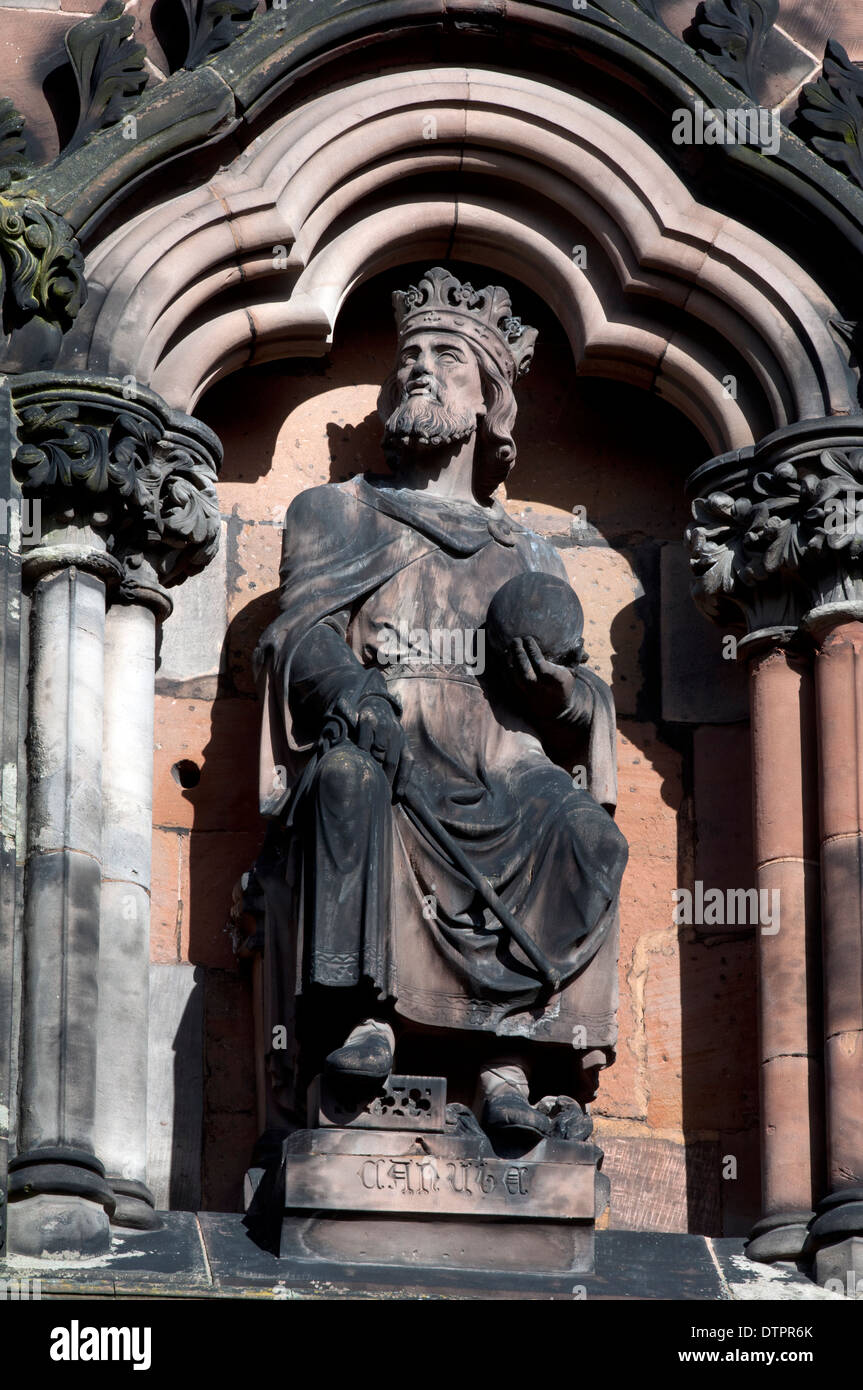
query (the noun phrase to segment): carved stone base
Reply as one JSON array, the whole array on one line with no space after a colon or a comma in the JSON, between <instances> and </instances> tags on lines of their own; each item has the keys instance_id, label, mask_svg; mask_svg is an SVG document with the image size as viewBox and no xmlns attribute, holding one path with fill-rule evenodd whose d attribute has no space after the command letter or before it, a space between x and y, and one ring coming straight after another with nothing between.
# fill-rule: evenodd
<instances>
[{"instance_id":1,"label":"carved stone base","mask_svg":"<svg viewBox=\"0 0 863 1390\"><path fill-rule=\"evenodd\" d=\"M115 1197L116 1205L111 1220L112 1226L138 1230L158 1230L162 1224L162 1218L154 1211L154 1198L145 1184L132 1180L117 1178L109 1175L108 1180Z\"/></svg>"},{"instance_id":2,"label":"carved stone base","mask_svg":"<svg viewBox=\"0 0 863 1390\"><path fill-rule=\"evenodd\" d=\"M498 1273L556 1276L582 1275L594 1273L594 1222L530 1221L498 1221L494 1219L322 1213L314 1214L294 1212L284 1215L279 1251L280 1259L317 1259L327 1263L363 1268L409 1270L417 1277L426 1271L447 1269L473 1274Z\"/></svg>"},{"instance_id":3,"label":"carved stone base","mask_svg":"<svg viewBox=\"0 0 863 1390\"><path fill-rule=\"evenodd\" d=\"M749 1259L760 1263L793 1262L802 1257L807 1243L809 1223L812 1218L812 1212L784 1212L761 1218L752 1229L745 1251Z\"/></svg>"},{"instance_id":4,"label":"carved stone base","mask_svg":"<svg viewBox=\"0 0 863 1390\"><path fill-rule=\"evenodd\" d=\"M300 1130L285 1139L278 1167L248 1175L249 1231L283 1259L318 1259L356 1265L483 1271L520 1271L551 1275L591 1273L594 1267L594 1224L607 1199L607 1181L597 1172L602 1152L592 1144L553 1136L503 1154L482 1131L472 1113L461 1106L446 1106L434 1131L427 1120L413 1128L384 1111L376 1128L370 1126L382 1107L372 1099L360 1123ZM443 1098L443 1082L437 1078L397 1078L399 1091ZM310 1107L311 1115L332 1114L332 1105L316 1086L312 1093L320 1108Z\"/></svg>"},{"instance_id":5,"label":"carved stone base","mask_svg":"<svg viewBox=\"0 0 863 1390\"><path fill-rule=\"evenodd\" d=\"M10 1203L8 1219L8 1245L10 1253L42 1259L102 1256L107 1254L112 1244L108 1214L100 1203L78 1195L68 1194L39 1194Z\"/></svg>"},{"instance_id":6,"label":"carved stone base","mask_svg":"<svg viewBox=\"0 0 863 1390\"><path fill-rule=\"evenodd\" d=\"M863 1185L850 1185L826 1196L819 1205L816 1216L810 1227L807 1253L812 1256L816 1281L823 1286L830 1281L847 1282L850 1295L856 1294L859 1285L863 1290Z\"/></svg>"}]
</instances>

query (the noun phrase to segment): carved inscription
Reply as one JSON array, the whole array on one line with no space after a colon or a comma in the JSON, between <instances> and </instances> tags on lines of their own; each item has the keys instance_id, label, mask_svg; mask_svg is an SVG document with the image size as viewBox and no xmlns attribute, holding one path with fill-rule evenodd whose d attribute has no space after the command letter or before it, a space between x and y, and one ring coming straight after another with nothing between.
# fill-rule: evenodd
<instances>
[{"instance_id":1,"label":"carved inscription","mask_svg":"<svg viewBox=\"0 0 863 1390\"><path fill-rule=\"evenodd\" d=\"M285 1165L284 1210L332 1210L400 1213L404 1215L459 1214L474 1217L511 1217L519 1219L593 1220L595 1162L530 1161L459 1151L459 1146L449 1137L439 1143L448 1147L441 1153L431 1144L423 1144L423 1151L393 1152L377 1141L385 1136L357 1137L344 1133L338 1142L360 1145L359 1152L337 1152L327 1141L334 1131L320 1130L321 1140L328 1152L290 1154Z\"/></svg>"},{"instance_id":2,"label":"carved inscription","mask_svg":"<svg viewBox=\"0 0 863 1390\"><path fill-rule=\"evenodd\" d=\"M367 1158L358 1169L359 1182L368 1191L399 1193L407 1198L445 1191L470 1199L483 1197L493 1193L515 1199L530 1196L530 1174L527 1165L497 1163L493 1165L482 1160L435 1161L427 1157L394 1159L387 1157Z\"/></svg>"}]
</instances>

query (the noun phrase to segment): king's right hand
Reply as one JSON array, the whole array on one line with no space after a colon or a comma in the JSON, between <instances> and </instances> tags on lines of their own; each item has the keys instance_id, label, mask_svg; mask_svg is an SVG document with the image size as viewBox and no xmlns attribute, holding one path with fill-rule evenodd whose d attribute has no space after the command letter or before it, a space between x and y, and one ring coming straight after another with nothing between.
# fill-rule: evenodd
<instances>
[{"instance_id":1,"label":"king's right hand","mask_svg":"<svg viewBox=\"0 0 863 1390\"><path fill-rule=\"evenodd\" d=\"M385 698L378 696L367 696L361 703L354 732L354 739L359 748L369 753L381 766L391 785L396 775L405 745L405 733L402 723L391 705Z\"/></svg>"}]
</instances>

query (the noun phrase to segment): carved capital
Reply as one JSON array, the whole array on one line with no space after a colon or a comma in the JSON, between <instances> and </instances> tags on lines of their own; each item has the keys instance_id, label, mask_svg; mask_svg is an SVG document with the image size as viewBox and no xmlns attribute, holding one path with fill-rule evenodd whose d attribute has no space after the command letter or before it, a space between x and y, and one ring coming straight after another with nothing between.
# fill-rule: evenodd
<instances>
[{"instance_id":1,"label":"carved capital","mask_svg":"<svg viewBox=\"0 0 863 1390\"><path fill-rule=\"evenodd\" d=\"M686 531L696 604L714 621L732 626L745 623L748 633L796 628L825 606L851 613L863 605L863 415L803 422L774 433L753 448L737 451L704 465L689 479L693 524Z\"/></svg>"},{"instance_id":2,"label":"carved capital","mask_svg":"<svg viewBox=\"0 0 863 1390\"><path fill-rule=\"evenodd\" d=\"M107 549L125 567L120 596L169 612L169 602L161 590L204 568L219 548L220 518L215 484L222 451L217 437L203 423L170 408L156 394L144 388L125 389L120 381L85 375L33 373L11 381L17 436L12 468L24 494L41 500L44 533L81 521L99 529L107 538Z\"/></svg>"}]
</instances>

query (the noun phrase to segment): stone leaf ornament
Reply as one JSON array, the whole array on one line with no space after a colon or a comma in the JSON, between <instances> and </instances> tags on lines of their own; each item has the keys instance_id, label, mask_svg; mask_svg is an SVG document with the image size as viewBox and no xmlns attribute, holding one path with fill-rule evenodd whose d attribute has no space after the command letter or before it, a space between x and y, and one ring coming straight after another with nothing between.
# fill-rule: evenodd
<instances>
[{"instance_id":1,"label":"stone leaf ornament","mask_svg":"<svg viewBox=\"0 0 863 1390\"><path fill-rule=\"evenodd\" d=\"M0 193L0 298L2 305L4 331L8 332L37 316L66 330L70 327L86 297L83 259L68 223L31 197L9 197Z\"/></svg>"},{"instance_id":2,"label":"stone leaf ornament","mask_svg":"<svg viewBox=\"0 0 863 1390\"><path fill-rule=\"evenodd\" d=\"M759 603L755 591L778 580L786 594L789 584L805 609L818 603L863 597L863 572L858 565L863 555L863 448L824 451L800 467L783 462L770 471L755 473L745 495L734 497L719 491L693 501L692 511L695 524L686 531L695 600L706 615L718 621L727 615L728 600L759 616L756 626L771 624L764 617L764 607L771 605L769 595ZM771 622L792 616L786 606L786 613L772 613Z\"/></svg>"},{"instance_id":3,"label":"stone leaf ornament","mask_svg":"<svg viewBox=\"0 0 863 1390\"><path fill-rule=\"evenodd\" d=\"M21 409L18 430L20 445L14 457L15 472L24 494L39 494L58 507L77 503L84 511L100 499L114 529L113 549L128 560L152 552L162 581L170 585L204 568L218 550L220 526L215 467L190 450L163 439L161 430L149 421L121 411L109 426L80 422L78 404L63 402L53 406L33 405Z\"/></svg>"},{"instance_id":4,"label":"stone leaf ornament","mask_svg":"<svg viewBox=\"0 0 863 1390\"><path fill-rule=\"evenodd\" d=\"M844 48L833 39L827 44L822 74L816 81L804 85L797 113L799 119L815 129L819 133L806 132L808 143L823 157L840 168L859 186L863 189L863 71L852 62Z\"/></svg>"},{"instance_id":5,"label":"stone leaf ornament","mask_svg":"<svg viewBox=\"0 0 863 1390\"><path fill-rule=\"evenodd\" d=\"M694 46L702 58L747 95L755 98L758 82L758 68L766 39L779 14L779 0L704 0L693 26L697 38Z\"/></svg>"},{"instance_id":6,"label":"stone leaf ornament","mask_svg":"<svg viewBox=\"0 0 863 1390\"><path fill-rule=\"evenodd\" d=\"M79 148L96 132L119 122L137 99L149 78L145 68L146 48L130 39L136 25L133 16L125 14L123 0L108 0L99 13L73 26L66 35L65 46L77 83L79 102L78 123L63 153Z\"/></svg>"},{"instance_id":7,"label":"stone leaf ornament","mask_svg":"<svg viewBox=\"0 0 863 1390\"><path fill-rule=\"evenodd\" d=\"M189 31L189 45L184 63L185 68L192 69L226 48L248 28L257 6L257 0L182 0Z\"/></svg>"}]
</instances>

